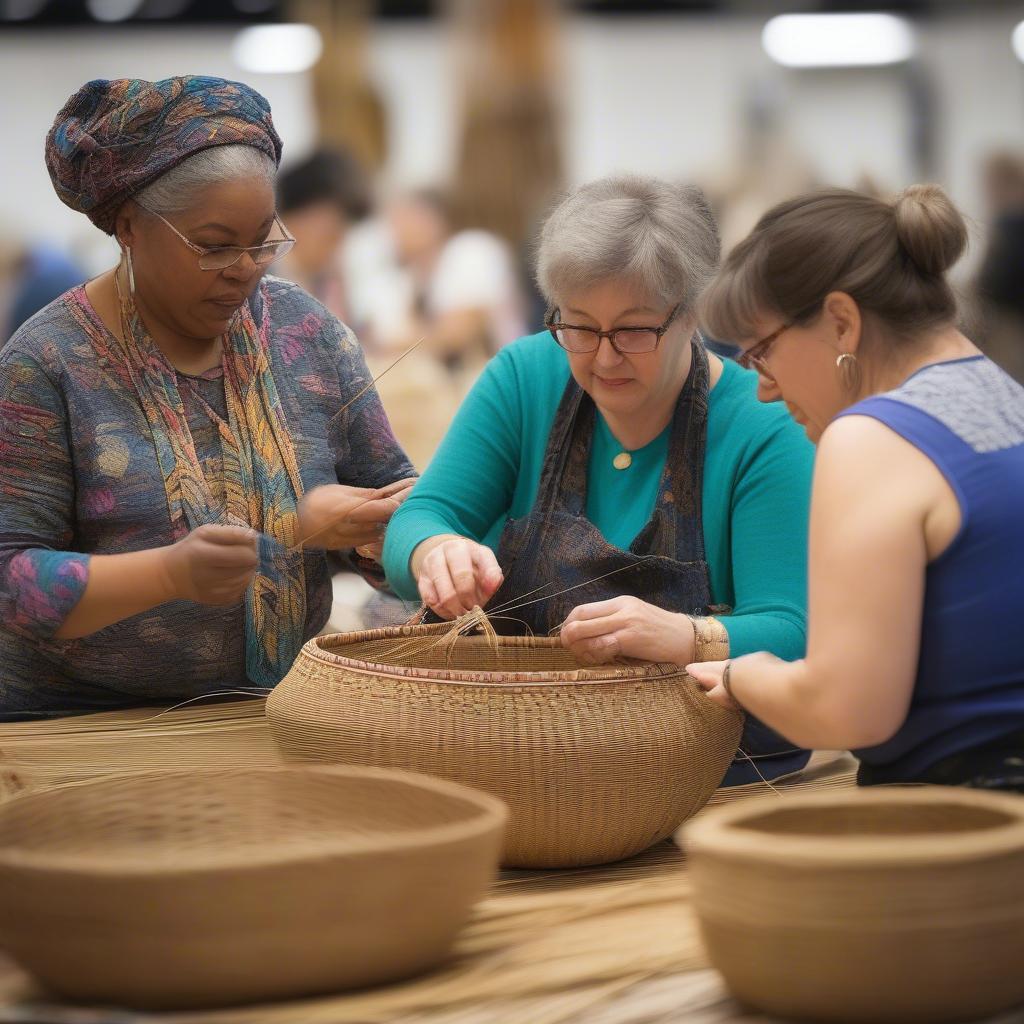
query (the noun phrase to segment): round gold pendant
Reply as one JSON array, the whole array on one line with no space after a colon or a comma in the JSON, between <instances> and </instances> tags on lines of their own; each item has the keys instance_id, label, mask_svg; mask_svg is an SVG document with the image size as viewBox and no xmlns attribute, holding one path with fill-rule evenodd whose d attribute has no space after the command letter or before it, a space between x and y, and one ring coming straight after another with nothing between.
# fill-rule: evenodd
<instances>
[{"instance_id":1,"label":"round gold pendant","mask_svg":"<svg viewBox=\"0 0 1024 1024\"><path fill-rule=\"evenodd\" d=\"M632 458L629 452L621 452L613 458L613 466L618 470L623 470L629 468L632 463Z\"/></svg>"}]
</instances>

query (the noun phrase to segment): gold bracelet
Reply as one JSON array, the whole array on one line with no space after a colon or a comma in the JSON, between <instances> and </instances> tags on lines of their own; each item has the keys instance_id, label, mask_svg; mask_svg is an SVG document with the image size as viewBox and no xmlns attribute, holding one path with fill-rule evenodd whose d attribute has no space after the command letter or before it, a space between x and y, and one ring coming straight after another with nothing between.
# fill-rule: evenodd
<instances>
[{"instance_id":1,"label":"gold bracelet","mask_svg":"<svg viewBox=\"0 0 1024 1024\"><path fill-rule=\"evenodd\" d=\"M729 658L729 638L728 633L723 624L716 617L699 617L691 616L690 620L693 626L695 643L694 648L694 662L701 662L723 660Z\"/></svg>"}]
</instances>

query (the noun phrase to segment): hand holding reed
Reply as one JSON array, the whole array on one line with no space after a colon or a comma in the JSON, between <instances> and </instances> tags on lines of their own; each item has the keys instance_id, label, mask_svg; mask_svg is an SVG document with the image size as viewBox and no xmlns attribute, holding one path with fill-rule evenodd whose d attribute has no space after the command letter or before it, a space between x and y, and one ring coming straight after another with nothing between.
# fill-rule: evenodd
<instances>
[{"instance_id":1,"label":"hand holding reed","mask_svg":"<svg viewBox=\"0 0 1024 1024\"><path fill-rule=\"evenodd\" d=\"M303 498L298 506L299 529L299 546L336 550L379 545L390 517L408 495L414 483L413 479L402 479L382 488L365 488L339 484L326 484L309 491Z\"/></svg>"},{"instance_id":2,"label":"hand holding reed","mask_svg":"<svg viewBox=\"0 0 1024 1024\"><path fill-rule=\"evenodd\" d=\"M493 551L488 547L467 538L455 535L439 535L422 542L413 553L411 567L423 602L441 618L448 620L457 618L478 606L482 607L491 599L503 581L503 574Z\"/></svg>"},{"instance_id":3,"label":"hand holding reed","mask_svg":"<svg viewBox=\"0 0 1024 1024\"><path fill-rule=\"evenodd\" d=\"M161 550L168 600L181 599L214 606L230 606L240 602L253 578L259 563L256 532L246 527L230 525L205 524L192 531L180 541Z\"/></svg>"}]
</instances>

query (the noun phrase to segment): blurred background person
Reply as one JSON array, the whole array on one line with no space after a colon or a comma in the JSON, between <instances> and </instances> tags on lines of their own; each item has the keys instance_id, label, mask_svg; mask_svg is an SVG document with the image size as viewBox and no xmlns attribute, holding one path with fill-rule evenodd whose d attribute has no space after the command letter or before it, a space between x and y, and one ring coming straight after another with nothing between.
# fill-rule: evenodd
<instances>
[{"instance_id":1,"label":"blurred background person","mask_svg":"<svg viewBox=\"0 0 1024 1024\"><path fill-rule=\"evenodd\" d=\"M1024 383L1024 151L1001 151L990 155L983 164L983 181L987 206L988 238L976 284L982 322L982 346L986 353L1018 381Z\"/></svg>"},{"instance_id":2,"label":"blurred background person","mask_svg":"<svg viewBox=\"0 0 1024 1024\"><path fill-rule=\"evenodd\" d=\"M365 171L353 154L340 148L321 148L281 171L276 186L278 210L298 243L275 269L277 275L293 281L319 300L337 317L347 323L352 322L342 261L342 248L350 229L370 215L372 208L372 185Z\"/></svg>"},{"instance_id":3,"label":"blurred background person","mask_svg":"<svg viewBox=\"0 0 1024 1024\"><path fill-rule=\"evenodd\" d=\"M379 344L389 349L401 348L421 337L426 337L425 347L454 377L475 376L489 358L501 347L525 332L523 298L512 253L500 237L481 229L458 229L451 201L438 190L422 190L397 197L388 205L386 216L398 264L405 275L404 306L397 310L386 336L375 335Z\"/></svg>"},{"instance_id":4,"label":"blurred background person","mask_svg":"<svg viewBox=\"0 0 1024 1024\"><path fill-rule=\"evenodd\" d=\"M78 262L56 245L43 241L25 241L19 239L0 243L0 345L7 341L24 322L68 289L83 282L88 275Z\"/></svg>"}]
</instances>

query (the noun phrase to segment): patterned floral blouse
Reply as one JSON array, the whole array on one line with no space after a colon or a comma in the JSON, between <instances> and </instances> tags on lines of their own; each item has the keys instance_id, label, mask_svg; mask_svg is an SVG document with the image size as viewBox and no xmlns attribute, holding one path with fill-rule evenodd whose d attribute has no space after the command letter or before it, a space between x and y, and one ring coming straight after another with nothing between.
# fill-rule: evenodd
<instances>
[{"instance_id":1,"label":"patterned floral blouse","mask_svg":"<svg viewBox=\"0 0 1024 1024\"><path fill-rule=\"evenodd\" d=\"M106 371L89 337L94 331L110 338L81 286L64 294L21 327L0 354L0 719L46 716L193 697L216 689L247 686L243 604L223 609L180 600L164 604L79 639L58 640L53 637L87 586L90 554L114 554L162 546L174 541L165 488L147 423L137 397ZM249 302L255 321L269 339L272 369L294 445L304 490L331 482L375 488L416 473L395 438L373 387L338 416L337 412L371 380L354 335L298 286L268 276ZM218 432L205 406L226 417L222 371L218 368L196 377L178 374L179 387L196 450L215 496L221 471ZM327 620L332 596L326 553L310 549L304 553L307 588L306 638L314 636ZM357 568L378 586L384 579L377 565L352 556Z\"/></svg>"}]
</instances>

